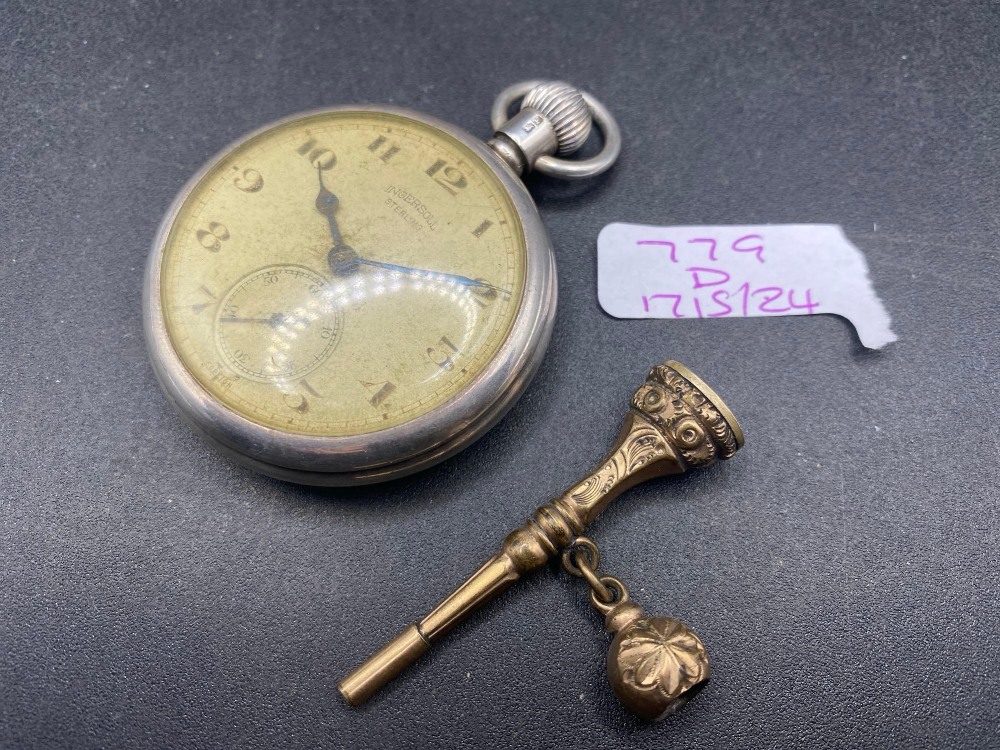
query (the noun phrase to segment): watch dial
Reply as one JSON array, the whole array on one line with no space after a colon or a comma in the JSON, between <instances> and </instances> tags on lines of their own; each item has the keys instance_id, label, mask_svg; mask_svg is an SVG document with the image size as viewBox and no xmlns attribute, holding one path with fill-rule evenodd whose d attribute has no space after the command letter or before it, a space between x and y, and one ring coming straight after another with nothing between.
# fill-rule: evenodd
<instances>
[{"instance_id":1,"label":"watch dial","mask_svg":"<svg viewBox=\"0 0 1000 750\"><path fill-rule=\"evenodd\" d=\"M169 230L162 257L161 298L169 340L186 368L211 395L245 418L283 431L309 435L347 436L392 427L426 413L457 395L491 360L506 339L523 297L525 261L524 234L508 193L489 166L460 141L427 124L398 115L356 111L309 115L272 128L237 146L211 168L186 197Z\"/></svg>"}]
</instances>

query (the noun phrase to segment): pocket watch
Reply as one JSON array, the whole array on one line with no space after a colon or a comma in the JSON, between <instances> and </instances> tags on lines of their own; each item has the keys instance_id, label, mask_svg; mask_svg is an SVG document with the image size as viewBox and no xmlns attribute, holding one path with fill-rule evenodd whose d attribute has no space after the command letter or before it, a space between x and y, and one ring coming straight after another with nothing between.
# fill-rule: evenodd
<instances>
[{"instance_id":1,"label":"pocket watch","mask_svg":"<svg viewBox=\"0 0 1000 750\"><path fill-rule=\"evenodd\" d=\"M314 485L346 485L376 482L418 471L449 457L482 435L510 409L536 372L550 337L556 305L556 274L550 240L520 176L531 170L566 178L588 177L612 166L622 142L612 115L594 98L564 83L530 81L511 86L498 96L491 115L495 135L485 144L454 125L396 106L341 106L293 115L243 137L205 165L181 191L158 228L144 282L144 328L154 370L167 396L197 431L244 464L275 478ZM594 122L603 133L603 148L594 158L567 160L586 140ZM509 120L507 114L520 98L521 109Z\"/></svg>"}]
</instances>

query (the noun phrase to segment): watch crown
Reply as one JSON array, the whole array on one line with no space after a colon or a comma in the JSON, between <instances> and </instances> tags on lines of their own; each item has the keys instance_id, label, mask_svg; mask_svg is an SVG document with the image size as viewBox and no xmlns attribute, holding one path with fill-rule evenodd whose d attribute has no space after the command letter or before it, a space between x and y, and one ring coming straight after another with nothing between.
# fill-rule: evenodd
<instances>
[{"instance_id":1,"label":"watch crown","mask_svg":"<svg viewBox=\"0 0 1000 750\"><path fill-rule=\"evenodd\" d=\"M613 116L600 102L587 93L563 82L532 80L507 86L494 100L490 118L495 134L487 143L497 155L519 176L536 169L546 175L568 179L584 178L602 173L612 165L620 152L621 135ZM563 158L583 147L595 123L602 134L603 146L595 156L575 160ZM514 116L509 115L510 109L520 98L522 106Z\"/></svg>"},{"instance_id":2,"label":"watch crown","mask_svg":"<svg viewBox=\"0 0 1000 750\"><path fill-rule=\"evenodd\" d=\"M557 81L540 84L532 88L522 100L522 109L533 109L544 115L552 124L558 143L558 154L562 156L574 153L586 142L592 127L592 114L580 91L567 83Z\"/></svg>"}]
</instances>

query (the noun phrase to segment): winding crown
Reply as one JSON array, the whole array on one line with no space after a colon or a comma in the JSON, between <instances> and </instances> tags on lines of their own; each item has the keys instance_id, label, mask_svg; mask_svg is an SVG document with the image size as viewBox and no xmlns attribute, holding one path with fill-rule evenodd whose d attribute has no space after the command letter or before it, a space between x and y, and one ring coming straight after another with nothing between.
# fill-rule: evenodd
<instances>
[{"instance_id":1,"label":"winding crown","mask_svg":"<svg viewBox=\"0 0 1000 750\"><path fill-rule=\"evenodd\" d=\"M554 128L558 145L558 154L562 156L574 153L582 146L589 136L592 126L592 115L580 91L567 83L555 81L543 83L531 89L522 101L522 109L529 108L542 113L550 122Z\"/></svg>"}]
</instances>

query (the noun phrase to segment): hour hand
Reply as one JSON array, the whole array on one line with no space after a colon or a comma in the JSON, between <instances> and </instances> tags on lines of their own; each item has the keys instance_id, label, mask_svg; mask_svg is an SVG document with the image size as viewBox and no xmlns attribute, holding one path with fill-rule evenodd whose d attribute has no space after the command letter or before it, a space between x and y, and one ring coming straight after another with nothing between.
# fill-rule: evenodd
<instances>
[{"instance_id":1,"label":"hour hand","mask_svg":"<svg viewBox=\"0 0 1000 750\"><path fill-rule=\"evenodd\" d=\"M319 192L315 201L316 209L326 217L335 246L339 246L344 244L342 235L336 221L335 214L339 206L339 200L336 195L328 190L323 183L322 174L322 169L318 167L317 172L319 184Z\"/></svg>"}]
</instances>

